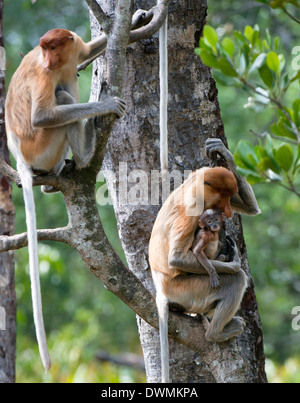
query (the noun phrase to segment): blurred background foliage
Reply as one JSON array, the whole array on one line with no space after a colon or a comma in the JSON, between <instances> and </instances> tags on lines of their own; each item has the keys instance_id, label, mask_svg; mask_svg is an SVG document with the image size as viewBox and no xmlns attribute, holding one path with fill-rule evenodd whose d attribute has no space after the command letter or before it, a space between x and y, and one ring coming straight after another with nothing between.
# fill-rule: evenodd
<instances>
[{"instance_id":1,"label":"blurred background foliage","mask_svg":"<svg viewBox=\"0 0 300 403\"><path fill-rule=\"evenodd\" d=\"M134 313L101 285L85 267L76 252L64 245L44 243L39 246L44 313L52 362L52 368L49 374L43 375L34 332L28 271L28 258L26 249L16 252L16 287L18 302L17 382L141 382L146 379L143 373L127 367L97 361L95 357L98 350L105 350L111 354L130 352L141 354ZM251 270L254 279L263 327L268 377L271 382L300 382L300 332L292 330L292 307L300 305L300 245L299 222L300 198L275 184L261 183L253 186L263 215L254 218L243 217L244 230ZM53 27L67 28L76 32L86 40L90 38L88 11L84 1L62 0L59 4L54 0L39 0L33 5L30 0L4 0L4 32L6 40L7 64L6 78L7 84L21 59L19 52L27 53L32 47L37 45L41 35ZM281 50L285 57L287 65L291 65L293 47L299 44L299 26L287 15L286 11L299 19L298 1L208 0L208 23L221 34L236 30L244 32L245 27L258 25L262 33L268 28L272 36L280 38ZM252 132L262 133L278 120L276 110L271 108L254 111L242 107L247 103L249 95L240 88L222 85L219 79L218 84L221 111L230 148L233 153L241 139L256 144L257 138ZM44 195L35 188L39 229L66 225L67 220L63 199L60 194ZM115 218L112 207L106 206L98 209L110 241L125 261L117 234ZM14 187L13 197L16 208L16 232L25 232L25 218L21 191ZM81 101L88 101L91 75L91 69L80 73ZM295 87L285 101L292 103L299 95L299 88ZM99 181L98 188L103 184Z\"/></svg>"}]
</instances>

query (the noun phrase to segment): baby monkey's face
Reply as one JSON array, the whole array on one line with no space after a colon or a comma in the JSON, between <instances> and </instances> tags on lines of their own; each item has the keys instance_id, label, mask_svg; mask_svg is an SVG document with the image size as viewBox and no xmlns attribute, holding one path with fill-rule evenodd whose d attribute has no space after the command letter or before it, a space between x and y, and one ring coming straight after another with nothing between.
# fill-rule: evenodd
<instances>
[{"instance_id":1,"label":"baby monkey's face","mask_svg":"<svg viewBox=\"0 0 300 403\"><path fill-rule=\"evenodd\" d=\"M213 232L220 231L224 217L223 213L219 210L215 209L209 209L205 211L204 211L199 220L199 226L202 228L207 229Z\"/></svg>"}]
</instances>

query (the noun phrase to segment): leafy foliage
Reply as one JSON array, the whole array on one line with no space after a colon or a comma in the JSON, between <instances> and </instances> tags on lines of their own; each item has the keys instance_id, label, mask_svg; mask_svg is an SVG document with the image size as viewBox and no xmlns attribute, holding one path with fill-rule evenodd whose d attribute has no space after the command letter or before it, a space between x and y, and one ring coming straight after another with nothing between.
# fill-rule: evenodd
<instances>
[{"instance_id":1,"label":"leafy foliage","mask_svg":"<svg viewBox=\"0 0 300 403\"><path fill-rule=\"evenodd\" d=\"M268 29L263 34L257 24L253 27L247 25L243 32L235 30L232 37L219 38L217 31L212 27L208 25L204 29L199 45L195 50L205 64L215 69L215 76L223 84L243 88L251 94L245 107L257 112L271 106L277 110L277 121L270 125L270 134L264 133L260 135L259 144L255 146L244 140L240 141L235 153L235 160L241 174L247 177L251 184L267 181L277 183L282 186L300 196L300 192L297 188L297 181L299 181L300 155L300 134L299 99L295 99L290 109L284 103L284 96L291 87L300 83L300 70L290 74L286 70L286 59L280 48L280 40L278 36L272 37ZM281 140L280 146L272 139Z\"/></svg>"}]
</instances>

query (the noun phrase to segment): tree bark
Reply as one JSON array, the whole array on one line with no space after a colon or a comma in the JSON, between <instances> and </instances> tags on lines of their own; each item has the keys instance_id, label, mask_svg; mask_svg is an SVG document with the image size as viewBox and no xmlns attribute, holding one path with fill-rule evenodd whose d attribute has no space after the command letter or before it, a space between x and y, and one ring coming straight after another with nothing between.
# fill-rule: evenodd
<instances>
[{"instance_id":1,"label":"tree bark","mask_svg":"<svg viewBox=\"0 0 300 403\"><path fill-rule=\"evenodd\" d=\"M129 34L130 29L133 0L100 0L102 9L97 18L106 22L104 31L108 34L106 55L99 60L94 70L92 99L98 100L103 79L108 81L110 94L121 95L122 87L128 108L125 118L119 121L110 139L115 118L114 114L88 121L89 129L96 129L96 149L90 165L82 170L68 163L59 177L51 176L34 178L34 185L52 185L64 194L69 220L67 227L53 230L38 230L38 239L63 241L76 249L89 269L105 286L133 309L139 316L139 326L146 362L148 382L160 381L157 334L152 327L158 328L157 310L155 306L154 291L147 258L148 243L153 223L159 208L159 200L155 197L150 201L150 195L157 196L154 191L150 192L151 187L141 188L143 182L137 183L138 176L150 184L151 169L159 169L158 92L157 36L131 45L127 52L127 65L125 61L127 44L134 38L141 37L139 29ZM204 144L207 137L220 137L226 142L218 104L216 87L208 68L202 65L193 50L201 34L206 14L206 3L202 0L179 0L171 2L169 15L170 89L169 127L170 131L170 167L177 170L181 178L184 170L192 170L211 163L204 155ZM242 313L248 325L242 336L227 343L216 344L206 342L201 320L170 312L169 325L169 335L181 344L171 343L171 374L173 382L265 382L261 329L253 291L251 287L244 301ZM97 212L95 200L95 183L97 174L102 164L106 149L104 168L121 174L108 183L115 204L120 233L130 270L124 266L107 240ZM11 236L0 236L0 252L27 246L26 234ZM239 216L235 217L228 229L239 245L244 268L248 270L245 250ZM146 32L154 32L162 21L168 0L145 15L152 14L152 20L145 28ZM0 171L18 183L18 174L0 158ZM148 10L155 5L154 0L137 0L135 6ZM92 18L93 35L99 35L99 28ZM115 11L113 23L108 23L106 14ZM137 193L140 201L133 203L132 199ZM101 97L107 96L102 92Z\"/></svg>"},{"instance_id":2,"label":"tree bark","mask_svg":"<svg viewBox=\"0 0 300 403\"><path fill-rule=\"evenodd\" d=\"M119 233L126 256L129 268L140 280L147 289L154 295L154 289L148 262L148 244L153 224L160 206L151 204L151 171L159 169L159 125L158 34L151 38L133 44L128 47L123 94L127 103L127 111L125 117L116 124L109 140L103 166L117 217ZM205 139L212 137L221 138L227 145L218 102L216 85L209 70L194 53L194 47L198 43L205 21L207 5L205 0L180 0L170 2L169 9L168 48L169 52L169 161L170 171L180 172L182 178L184 170L193 170L211 163L207 158L204 151ZM205 359L208 367L194 350L170 340L170 373L173 382L266 382L261 324L259 318L252 279L245 297L240 314L244 317L248 327L241 336L227 343L210 346L209 359ZM159 342L157 331L138 317L139 332L145 359L148 382L160 382ZM250 276L240 217L236 214L228 229L229 233L237 243L242 257L243 268ZM96 94L101 82L106 76L106 59L102 56L95 65L92 87L92 94ZM136 0L136 8L149 9L156 4L154 0ZM140 201L135 204L129 204L125 196L129 190L138 193ZM107 13L113 9L113 0L102 0L101 4ZM145 172L149 181L148 190L136 184L140 178L144 179ZM99 27L93 17L91 23L93 36L99 35ZM120 183L128 178L127 189Z\"/></svg>"},{"instance_id":3,"label":"tree bark","mask_svg":"<svg viewBox=\"0 0 300 403\"><path fill-rule=\"evenodd\" d=\"M12 251L0 254L0 326L0 383L13 383L15 379L16 334L16 297L14 289L14 256ZM11 184L9 180L0 173L0 235L11 235L14 231L14 221L15 213L13 204L11 198ZM2 59L0 62L0 155L9 163L9 155L7 147L4 119L5 87L5 64L3 59L4 54L3 49L0 53ZM0 0L0 47L4 49L2 20L3 14L3 0Z\"/></svg>"}]
</instances>

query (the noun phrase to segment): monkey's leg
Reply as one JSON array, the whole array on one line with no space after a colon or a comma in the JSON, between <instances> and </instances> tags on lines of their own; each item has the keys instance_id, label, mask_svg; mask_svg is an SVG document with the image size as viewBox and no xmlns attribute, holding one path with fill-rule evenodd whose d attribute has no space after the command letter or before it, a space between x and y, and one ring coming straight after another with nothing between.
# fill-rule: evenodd
<instances>
[{"instance_id":1,"label":"monkey's leg","mask_svg":"<svg viewBox=\"0 0 300 403\"><path fill-rule=\"evenodd\" d=\"M94 123L94 119L88 119L83 130L82 122L78 122L68 125L67 136L67 141L71 148L76 165L80 168L84 168L88 165L92 158L95 150L95 140Z\"/></svg>"},{"instance_id":2,"label":"monkey's leg","mask_svg":"<svg viewBox=\"0 0 300 403\"><path fill-rule=\"evenodd\" d=\"M239 308L245 291L247 286L247 278L245 273L241 270L236 274L231 276L229 275L222 275L220 280L220 289L215 297L220 301L217 304L212 320L206 334L206 339L209 341L214 341L219 342L227 340L242 333L245 325L244 321L238 317L233 317Z\"/></svg>"},{"instance_id":3,"label":"monkey's leg","mask_svg":"<svg viewBox=\"0 0 300 403\"><path fill-rule=\"evenodd\" d=\"M68 145L67 145L65 149L64 153L61 159L55 166L50 174L52 174L59 175L65 165L65 161L68 157L70 152L70 149ZM41 189L43 193L47 193L46 194L59 192L59 190L54 187L50 185L42 185Z\"/></svg>"},{"instance_id":4,"label":"monkey's leg","mask_svg":"<svg viewBox=\"0 0 300 403\"><path fill-rule=\"evenodd\" d=\"M75 162L79 168L86 167L89 163L93 155L95 146L95 142L94 129L93 119L89 119L86 123L84 129L80 120L71 124L67 125L67 141L71 148ZM66 91L59 88L56 89L56 97L57 105L62 105L75 104L76 100ZM64 165L64 161L68 155L66 152L63 158L58 165L54 170L58 174L60 173Z\"/></svg>"}]
</instances>

